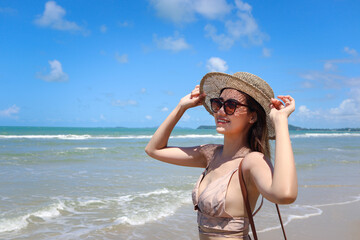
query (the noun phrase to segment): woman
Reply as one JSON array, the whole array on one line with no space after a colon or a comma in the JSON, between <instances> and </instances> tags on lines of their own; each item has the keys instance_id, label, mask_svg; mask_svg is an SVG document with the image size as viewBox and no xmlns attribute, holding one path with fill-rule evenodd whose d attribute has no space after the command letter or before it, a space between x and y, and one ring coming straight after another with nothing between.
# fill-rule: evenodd
<instances>
[{"instance_id":1,"label":"woman","mask_svg":"<svg viewBox=\"0 0 360 240\"><path fill-rule=\"evenodd\" d=\"M255 208L256 202L260 194L271 202L282 204L289 204L295 201L297 194L297 179L294 159L288 129L288 117L295 109L295 100L289 96L278 96L279 99L275 99L272 89L264 80L250 73L239 72L232 75L212 72L205 75L198 86L189 94L181 99L177 106L156 131L145 150L148 155L161 161L182 166L199 167L205 168L204 172L200 177L193 191L193 201L198 214L199 235L200 239L248 239L249 222L239 182L238 170L240 163L245 184L247 189L251 210ZM168 147L167 143L172 130L186 110L202 104L202 102L208 112L214 116L217 132L224 135L224 145L211 144L192 147ZM273 169L270 159L269 138L275 138L276 135L275 152L275 164Z\"/></svg>"}]
</instances>

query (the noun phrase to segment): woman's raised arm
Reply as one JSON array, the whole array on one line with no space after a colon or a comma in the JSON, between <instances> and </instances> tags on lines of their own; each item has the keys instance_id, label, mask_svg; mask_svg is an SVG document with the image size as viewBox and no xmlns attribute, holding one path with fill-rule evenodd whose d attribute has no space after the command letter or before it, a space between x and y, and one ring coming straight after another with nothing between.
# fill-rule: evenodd
<instances>
[{"instance_id":1,"label":"woman's raised arm","mask_svg":"<svg viewBox=\"0 0 360 240\"><path fill-rule=\"evenodd\" d=\"M205 95L199 93L199 86L197 85L193 91L189 94L182 98L179 103L166 119L159 127L152 137L145 149L145 151L149 156L158 160L172 164L184 166L197 167L206 167L207 164L205 156L201 153L201 146L191 147L171 147L167 146L170 135L173 129L184 113L187 109L201 105Z\"/></svg>"},{"instance_id":2,"label":"woman's raised arm","mask_svg":"<svg viewBox=\"0 0 360 240\"><path fill-rule=\"evenodd\" d=\"M271 99L271 108L270 117L274 125L276 138L275 147L275 157L273 173L271 172L272 168L269 161L264 161L263 154L249 154L250 161L245 161L247 168L250 172L250 175L260 193L270 201L281 204L290 204L296 200L298 191L297 177L294 158L288 128L288 117L295 109L295 100L290 96L277 96L286 104L283 104L279 99Z\"/></svg>"}]
</instances>

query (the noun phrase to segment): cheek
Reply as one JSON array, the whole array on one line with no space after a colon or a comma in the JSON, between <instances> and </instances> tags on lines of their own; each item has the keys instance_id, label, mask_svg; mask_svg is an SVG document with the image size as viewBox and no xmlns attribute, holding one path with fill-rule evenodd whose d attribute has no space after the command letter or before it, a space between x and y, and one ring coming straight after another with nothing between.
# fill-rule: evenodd
<instances>
[{"instance_id":1,"label":"cheek","mask_svg":"<svg viewBox=\"0 0 360 240\"><path fill-rule=\"evenodd\" d=\"M234 116L234 121L241 125L247 125L252 123L250 123L251 119L251 116L246 112L240 112L236 111L233 116Z\"/></svg>"}]
</instances>

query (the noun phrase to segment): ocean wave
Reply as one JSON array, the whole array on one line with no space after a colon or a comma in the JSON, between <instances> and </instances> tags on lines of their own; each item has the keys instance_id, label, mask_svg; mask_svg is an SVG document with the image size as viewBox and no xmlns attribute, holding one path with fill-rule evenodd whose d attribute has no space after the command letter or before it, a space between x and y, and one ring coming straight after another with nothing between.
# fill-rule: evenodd
<instances>
[{"instance_id":1,"label":"ocean wave","mask_svg":"<svg viewBox=\"0 0 360 240\"><path fill-rule=\"evenodd\" d=\"M174 214L182 205L191 203L190 193L188 191L176 190L171 190L164 188L148 192L140 193L126 197L127 203L123 205L123 211L122 216L119 216L115 222L119 225L141 225L158 220L162 218L170 216ZM139 202L140 204L143 207L139 207Z\"/></svg>"},{"instance_id":2,"label":"ocean wave","mask_svg":"<svg viewBox=\"0 0 360 240\"><path fill-rule=\"evenodd\" d=\"M90 150L107 150L107 148L105 147L76 147L75 150L79 150L83 151Z\"/></svg>"},{"instance_id":3,"label":"ocean wave","mask_svg":"<svg viewBox=\"0 0 360 240\"><path fill-rule=\"evenodd\" d=\"M90 135L86 134L82 135L68 134L62 134L58 135L0 135L0 139L48 139L71 140L110 140L133 139L150 139L153 135L124 135L120 136L106 135ZM360 133L306 133L302 134L291 134L290 137L293 138L315 138L346 137L360 137ZM201 139L205 138L216 139L222 139L224 135L218 134L185 134L181 135L174 135L170 136L170 139L196 139L200 138ZM338 150L333 148L328 149L331 150ZM86 148L82 150L87 150Z\"/></svg>"},{"instance_id":4,"label":"ocean wave","mask_svg":"<svg viewBox=\"0 0 360 240\"><path fill-rule=\"evenodd\" d=\"M283 222L284 227L285 226L293 220L298 219L304 219L315 216L321 215L323 212L321 209L313 206L307 205L295 205L290 207L293 209L303 211L312 211L314 212L304 214L302 215L289 214L285 222ZM277 225L277 226L265 228L256 232L265 232L281 228L281 225Z\"/></svg>"},{"instance_id":5,"label":"ocean wave","mask_svg":"<svg viewBox=\"0 0 360 240\"><path fill-rule=\"evenodd\" d=\"M308 138L325 137L360 137L360 133L306 133L302 134L298 134L290 135L291 138Z\"/></svg>"},{"instance_id":6,"label":"ocean wave","mask_svg":"<svg viewBox=\"0 0 360 240\"><path fill-rule=\"evenodd\" d=\"M0 135L0 139L49 139L72 140L107 140L130 139L149 139L153 136L151 135L135 135L113 136L109 136L111 135L105 136L83 135L74 135L71 134L67 135ZM218 134L212 135L214 134L187 134L185 135L180 135L170 136L170 139L177 139L200 138L214 138L218 139L223 137L222 135Z\"/></svg>"},{"instance_id":7,"label":"ocean wave","mask_svg":"<svg viewBox=\"0 0 360 240\"><path fill-rule=\"evenodd\" d=\"M329 206L344 205L354 203L360 201L360 195L352 197L354 198L353 200L345 201L346 202L330 203L324 204L314 205L314 207L325 207Z\"/></svg>"},{"instance_id":8,"label":"ocean wave","mask_svg":"<svg viewBox=\"0 0 360 240\"><path fill-rule=\"evenodd\" d=\"M322 207L333 206L340 205L344 205L354 203L360 201L360 195L353 197L355 199L342 202L324 204L312 205L292 205L288 208L290 208L294 210L302 212L307 211L312 211L310 213L300 214L290 214L286 217L286 221L282 224L285 226L293 220L300 219L306 219L315 216L321 215L323 212ZM277 226L265 228L256 232L265 232L281 228L281 225L277 225Z\"/></svg>"},{"instance_id":9,"label":"ocean wave","mask_svg":"<svg viewBox=\"0 0 360 240\"><path fill-rule=\"evenodd\" d=\"M94 138L90 135L74 135L70 134L68 135L0 135L0 139L53 139L72 140L82 140Z\"/></svg>"},{"instance_id":10,"label":"ocean wave","mask_svg":"<svg viewBox=\"0 0 360 240\"><path fill-rule=\"evenodd\" d=\"M5 232L21 230L21 229L26 228L31 220L30 219L31 217L35 217L40 218L46 221L47 220L58 216L62 214L61 213L60 211L65 209L65 207L62 203L58 203L56 204L52 204L44 208L39 210L32 213L29 213L25 215L11 218L0 219L0 233Z\"/></svg>"}]
</instances>

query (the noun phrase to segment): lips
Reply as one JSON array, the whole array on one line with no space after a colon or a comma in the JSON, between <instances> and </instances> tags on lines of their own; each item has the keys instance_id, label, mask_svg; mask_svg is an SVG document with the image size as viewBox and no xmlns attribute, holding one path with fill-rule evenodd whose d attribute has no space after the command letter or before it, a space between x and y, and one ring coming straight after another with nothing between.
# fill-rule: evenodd
<instances>
[{"instance_id":1,"label":"lips","mask_svg":"<svg viewBox=\"0 0 360 240\"><path fill-rule=\"evenodd\" d=\"M229 120L223 119L217 119L217 123L220 124L225 124L231 122Z\"/></svg>"}]
</instances>

